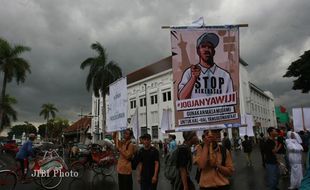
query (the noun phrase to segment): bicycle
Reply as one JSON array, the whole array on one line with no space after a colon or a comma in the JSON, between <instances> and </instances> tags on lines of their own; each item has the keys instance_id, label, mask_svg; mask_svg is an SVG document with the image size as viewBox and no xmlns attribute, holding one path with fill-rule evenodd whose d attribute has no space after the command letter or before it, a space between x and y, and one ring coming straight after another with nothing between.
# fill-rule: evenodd
<instances>
[{"instance_id":1,"label":"bicycle","mask_svg":"<svg viewBox=\"0 0 310 190\"><path fill-rule=\"evenodd\" d=\"M71 164L71 169L78 172L80 179L84 174L86 169L92 169L96 174L111 175L113 172L115 167L116 161L116 159L112 151L101 151L102 147L97 144L93 144L88 147L89 150L90 148L90 155L87 155L83 160L79 160L75 161Z\"/></svg>"},{"instance_id":2,"label":"bicycle","mask_svg":"<svg viewBox=\"0 0 310 190\"><path fill-rule=\"evenodd\" d=\"M15 188L17 183L20 182L26 182L25 180L26 178L23 178L23 172L25 172L26 171L22 171L20 165L18 164L17 163L15 168L7 169L0 170L0 185L1 189L13 189ZM30 179L33 181L38 185L40 185L38 178L27 178ZM28 168L29 164L28 159L25 159L24 162L25 168ZM32 166L31 168L33 172L35 165L39 164L35 161L35 162ZM4 164L1 166L3 167L6 165Z\"/></svg>"},{"instance_id":3,"label":"bicycle","mask_svg":"<svg viewBox=\"0 0 310 190\"><path fill-rule=\"evenodd\" d=\"M0 170L0 189L3 190L14 190L16 186L17 181L17 177L16 173L10 170Z\"/></svg>"},{"instance_id":4,"label":"bicycle","mask_svg":"<svg viewBox=\"0 0 310 190\"><path fill-rule=\"evenodd\" d=\"M43 159L39 164L39 168L36 168L40 175L41 173L40 179L40 183L43 188L48 189L54 189L58 187L61 183L64 176L64 173L68 172L68 167L66 163L64 161L58 154L55 150L50 150L52 151L46 151L44 155Z\"/></svg>"}]
</instances>

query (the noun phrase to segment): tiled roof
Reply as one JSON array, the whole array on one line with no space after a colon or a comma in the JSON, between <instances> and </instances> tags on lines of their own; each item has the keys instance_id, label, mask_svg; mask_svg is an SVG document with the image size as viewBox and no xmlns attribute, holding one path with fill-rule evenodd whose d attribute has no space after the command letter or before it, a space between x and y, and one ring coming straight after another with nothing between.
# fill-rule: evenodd
<instances>
[{"instance_id":1,"label":"tiled roof","mask_svg":"<svg viewBox=\"0 0 310 190\"><path fill-rule=\"evenodd\" d=\"M75 132L73 131L84 130L84 131L87 130L91 125L91 118L89 117L84 117L80 119L67 128L65 130L64 128L64 133Z\"/></svg>"},{"instance_id":2,"label":"tiled roof","mask_svg":"<svg viewBox=\"0 0 310 190\"><path fill-rule=\"evenodd\" d=\"M135 71L127 75L127 84L130 84L135 82L146 78L156 74L167 70L172 68L172 56L169 56L159 61L146 66ZM239 60L242 65L247 66L249 65L240 57L240 59Z\"/></svg>"},{"instance_id":3,"label":"tiled roof","mask_svg":"<svg viewBox=\"0 0 310 190\"><path fill-rule=\"evenodd\" d=\"M156 74L167 70L172 68L172 56L170 56L152 64L148 65L133 72L128 74L127 77L127 84L130 84L140 80Z\"/></svg>"}]
</instances>

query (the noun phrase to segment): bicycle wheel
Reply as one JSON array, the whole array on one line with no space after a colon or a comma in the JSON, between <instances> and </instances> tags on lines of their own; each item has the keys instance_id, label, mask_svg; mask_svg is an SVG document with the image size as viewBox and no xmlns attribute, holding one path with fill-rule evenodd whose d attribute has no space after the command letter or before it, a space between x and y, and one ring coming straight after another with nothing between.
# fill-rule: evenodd
<instances>
[{"instance_id":1,"label":"bicycle wheel","mask_svg":"<svg viewBox=\"0 0 310 190\"><path fill-rule=\"evenodd\" d=\"M41 186L46 189L53 189L57 188L60 185L62 181L62 177L59 176L59 174L56 174L52 171L48 173L50 174L45 177L42 177L40 178Z\"/></svg>"},{"instance_id":2,"label":"bicycle wheel","mask_svg":"<svg viewBox=\"0 0 310 190\"><path fill-rule=\"evenodd\" d=\"M92 166L92 170L97 174L102 174L103 172L103 170L100 164L96 163L93 163Z\"/></svg>"},{"instance_id":3,"label":"bicycle wheel","mask_svg":"<svg viewBox=\"0 0 310 190\"><path fill-rule=\"evenodd\" d=\"M82 178L84 176L85 170L86 170L85 165L78 161L74 162L70 165L72 166L70 167L73 172L78 172L78 177L76 178Z\"/></svg>"},{"instance_id":4,"label":"bicycle wheel","mask_svg":"<svg viewBox=\"0 0 310 190\"><path fill-rule=\"evenodd\" d=\"M102 172L103 174L109 176L107 175L112 175L112 173L113 173L115 169L115 165L113 164L109 164L105 165L102 169Z\"/></svg>"},{"instance_id":5,"label":"bicycle wheel","mask_svg":"<svg viewBox=\"0 0 310 190\"><path fill-rule=\"evenodd\" d=\"M17 176L15 172L8 170L1 170L0 173L0 189L3 190L14 190L17 182Z\"/></svg>"}]
</instances>

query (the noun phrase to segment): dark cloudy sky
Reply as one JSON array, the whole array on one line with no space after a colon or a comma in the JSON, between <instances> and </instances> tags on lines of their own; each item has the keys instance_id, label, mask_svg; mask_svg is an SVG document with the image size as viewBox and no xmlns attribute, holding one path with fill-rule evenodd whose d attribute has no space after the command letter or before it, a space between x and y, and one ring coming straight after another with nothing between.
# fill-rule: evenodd
<instances>
[{"instance_id":1,"label":"dark cloudy sky","mask_svg":"<svg viewBox=\"0 0 310 190\"><path fill-rule=\"evenodd\" d=\"M90 48L91 43L98 41L104 45L107 50L109 58L118 62L125 74L170 55L170 40L169 31L160 28L164 25L186 25L203 15L206 25L214 25L248 23L250 27L241 29L241 57L249 64L248 68L252 82L261 88L272 92L276 99L276 104L281 104L290 108L299 105L310 106L310 94L302 94L298 91L291 91L292 79L281 78L289 64L310 48L310 0L220 0L216 1L198 0L59 0L0 0L0 36L6 39L13 44L22 44L32 48L31 52L27 52L23 56L30 62L32 72L24 84L18 86L14 83L9 84L7 92L19 100L16 106L19 121L41 122L45 121L39 115L41 105L45 103L53 103L61 111L57 114L72 121L77 119L82 107L84 113L89 112L91 105L91 94L86 91L85 85L86 71L80 70L80 63L88 57L96 55ZM4 75L0 75L0 85Z\"/></svg>"}]
</instances>

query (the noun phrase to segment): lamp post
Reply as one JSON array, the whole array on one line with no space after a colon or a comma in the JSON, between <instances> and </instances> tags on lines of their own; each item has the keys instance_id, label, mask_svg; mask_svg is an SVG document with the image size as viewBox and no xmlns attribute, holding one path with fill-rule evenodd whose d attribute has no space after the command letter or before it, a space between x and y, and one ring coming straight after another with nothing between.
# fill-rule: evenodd
<instances>
[{"instance_id":1,"label":"lamp post","mask_svg":"<svg viewBox=\"0 0 310 190\"><path fill-rule=\"evenodd\" d=\"M144 83L145 89L145 99L146 113L146 128L148 132L148 119L147 114L148 116L147 107L147 85L148 84Z\"/></svg>"},{"instance_id":2,"label":"lamp post","mask_svg":"<svg viewBox=\"0 0 310 190\"><path fill-rule=\"evenodd\" d=\"M97 140L99 140L99 124L98 126L96 121L95 123L95 127L96 127L98 128L98 130L95 128L96 129L95 136L96 134ZM100 117L97 115L88 115L90 114L86 115L81 114L78 116L81 116L81 118L85 116L86 117L91 118L96 117Z\"/></svg>"}]
</instances>

